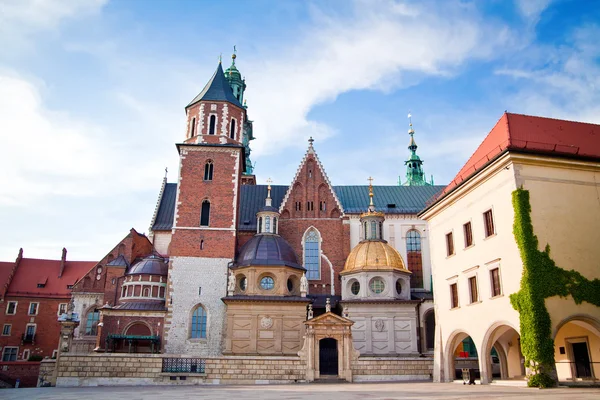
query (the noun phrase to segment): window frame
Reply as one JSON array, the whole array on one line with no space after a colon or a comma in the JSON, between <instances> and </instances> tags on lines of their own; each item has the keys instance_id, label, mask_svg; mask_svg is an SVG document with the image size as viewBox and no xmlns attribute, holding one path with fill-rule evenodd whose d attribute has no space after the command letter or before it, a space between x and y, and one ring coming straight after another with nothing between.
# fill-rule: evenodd
<instances>
[{"instance_id":1,"label":"window frame","mask_svg":"<svg viewBox=\"0 0 600 400\"><path fill-rule=\"evenodd\" d=\"M86 319L84 329L84 335L87 336L97 336L98 332L97 328L100 321L100 313L99 309L95 306L91 308L90 308L86 314ZM95 318L91 320L92 324L92 325L88 327L90 323L90 315L97 313L99 318L95 319ZM96 322L95 326L94 322Z\"/></svg>"},{"instance_id":2,"label":"window frame","mask_svg":"<svg viewBox=\"0 0 600 400\"><path fill-rule=\"evenodd\" d=\"M18 303L18 301L8 301L7 304L5 311L5 314L8 315L16 315L17 311ZM11 304L14 304L14 309L12 313L9 312L9 307L10 309Z\"/></svg>"},{"instance_id":3,"label":"window frame","mask_svg":"<svg viewBox=\"0 0 600 400\"><path fill-rule=\"evenodd\" d=\"M485 238L493 237L496 233L494 217L493 208L489 208L489 209L483 212L484 228L484 232ZM490 218L488 219L488 214Z\"/></svg>"},{"instance_id":4,"label":"window frame","mask_svg":"<svg viewBox=\"0 0 600 400\"><path fill-rule=\"evenodd\" d=\"M206 309L203 305L199 304L193 309L190 320L190 330L189 339L194 340L207 340L208 336L208 314ZM200 315L196 315L199 310L203 310ZM195 321L194 318L200 318L200 321Z\"/></svg>"},{"instance_id":5,"label":"window frame","mask_svg":"<svg viewBox=\"0 0 600 400\"><path fill-rule=\"evenodd\" d=\"M302 242L303 252L303 264L306 269L306 276L308 280L318 281L322 279L321 274L321 249L322 237L319 231L314 227L308 228L303 236ZM316 272L314 269L310 269L307 263L307 258L316 258ZM316 243L316 249L311 248L307 250L307 243ZM309 237L313 231L315 235L314 239L316 239L308 241ZM316 254L307 254L308 251L312 252L316 252ZM315 265L311 260L311 265Z\"/></svg>"},{"instance_id":6,"label":"window frame","mask_svg":"<svg viewBox=\"0 0 600 400\"><path fill-rule=\"evenodd\" d=\"M213 114L209 114L208 119L207 129L208 131L208 135L216 135L217 133L217 114L211 113ZM214 120L214 125L213 123Z\"/></svg>"},{"instance_id":7,"label":"window frame","mask_svg":"<svg viewBox=\"0 0 600 400\"><path fill-rule=\"evenodd\" d=\"M460 301L458 293L458 283L454 282L449 285L450 293L450 310L460 308Z\"/></svg>"},{"instance_id":8,"label":"window frame","mask_svg":"<svg viewBox=\"0 0 600 400\"><path fill-rule=\"evenodd\" d=\"M455 255L455 251L453 235L453 231L450 231L445 234L446 249L447 251L447 256L445 257L450 257L454 255Z\"/></svg>"},{"instance_id":9,"label":"window frame","mask_svg":"<svg viewBox=\"0 0 600 400\"><path fill-rule=\"evenodd\" d=\"M17 346L4 346L2 350L2 359L1 357L2 362L4 362L17 361L19 352L19 347ZM14 358L15 359L9 360L5 360L7 350L12 350L15 349Z\"/></svg>"},{"instance_id":10,"label":"window frame","mask_svg":"<svg viewBox=\"0 0 600 400\"><path fill-rule=\"evenodd\" d=\"M214 172L214 162L210 159L205 162L203 181L208 182L212 181L213 180Z\"/></svg>"},{"instance_id":11,"label":"window frame","mask_svg":"<svg viewBox=\"0 0 600 400\"><path fill-rule=\"evenodd\" d=\"M23 361L27 361L29 358L31 354L31 350L29 349L25 349L22 354L22 357L21 357ZM24 356L27 354L27 357Z\"/></svg>"},{"instance_id":12,"label":"window frame","mask_svg":"<svg viewBox=\"0 0 600 400\"><path fill-rule=\"evenodd\" d=\"M478 282L477 275L475 274L468 277L469 295L470 304L474 304L480 302L480 296L478 286Z\"/></svg>"},{"instance_id":13,"label":"window frame","mask_svg":"<svg viewBox=\"0 0 600 400\"><path fill-rule=\"evenodd\" d=\"M189 133L189 138L193 138L195 133L196 118L194 116L192 119L190 128Z\"/></svg>"},{"instance_id":14,"label":"window frame","mask_svg":"<svg viewBox=\"0 0 600 400\"><path fill-rule=\"evenodd\" d=\"M200 223L200 227L209 227L210 225L210 213L211 203L209 199L204 199L201 204ZM204 206L206 204L208 204L206 211L207 214L205 219L204 215L205 210ZM207 223L203 223L204 219Z\"/></svg>"},{"instance_id":15,"label":"window frame","mask_svg":"<svg viewBox=\"0 0 600 400\"><path fill-rule=\"evenodd\" d=\"M407 231L405 235L406 257L406 266L412 273L410 279L411 283L411 287L422 289L424 288L423 265L423 242L421 232L415 228ZM417 235L413 237L413 231Z\"/></svg>"},{"instance_id":16,"label":"window frame","mask_svg":"<svg viewBox=\"0 0 600 400\"><path fill-rule=\"evenodd\" d=\"M236 140L237 126L237 121L235 118L231 118L230 125L229 139Z\"/></svg>"},{"instance_id":17,"label":"window frame","mask_svg":"<svg viewBox=\"0 0 600 400\"><path fill-rule=\"evenodd\" d=\"M466 249L471 247L474 245L472 227L472 221L468 221L463 224L464 244L464 248Z\"/></svg>"},{"instance_id":18,"label":"window frame","mask_svg":"<svg viewBox=\"0 0 600 400\"><path fill-rule=\"evenodd\" d=\"M38 302L31 302L29 303L28 312L28 316L34 316L38 315L39 311L40 303ZM31 313L31 309L34 304L35 306L35 313Z\"/></svg>"},{"instance_id":19,"label":"window frame","mask_svg":"<svg viewBox=\"0 0 600 400\"><path fill-rule=\"evenodd\" d=\"M501 297L503 293L502 290L501 274L499 265L495 265L489 269L490 285L490 290L491 298ZM497 271L497 281L498 293L495 293L494 276L494 272Z\"/></svg>"},{"instance_id":20,"label":"window frame","mask_svg":"<svg viewBox=\"0 0 600 400\"><path fill-rule=\"evenodd\" d=\"M6 324L3 324L3 328L2 331L1 336L11 336L12 332L12 324L8 323L4 323ZM5 333L7 330L8 327L8 331L9 332Z\"/></svg>"}]
</instances>

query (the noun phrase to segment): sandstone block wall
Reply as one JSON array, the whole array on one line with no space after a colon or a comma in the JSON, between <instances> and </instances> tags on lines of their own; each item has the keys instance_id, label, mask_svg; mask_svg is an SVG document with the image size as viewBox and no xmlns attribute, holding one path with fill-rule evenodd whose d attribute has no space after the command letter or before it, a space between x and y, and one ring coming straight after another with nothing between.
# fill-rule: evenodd
<instances>
[{"instance_id":1,"label":"sandstone block wall","mask_svg":"<svg viewBox=\"0 0 600 400\"><path fill-rule=\"evenodd\" d=\"M430 380L433 372L433 358L414 358L392 357L361 357L352 363L353 380L357 382L366 381L389 381L412 380Z\"/></svg>"}]
</instances>

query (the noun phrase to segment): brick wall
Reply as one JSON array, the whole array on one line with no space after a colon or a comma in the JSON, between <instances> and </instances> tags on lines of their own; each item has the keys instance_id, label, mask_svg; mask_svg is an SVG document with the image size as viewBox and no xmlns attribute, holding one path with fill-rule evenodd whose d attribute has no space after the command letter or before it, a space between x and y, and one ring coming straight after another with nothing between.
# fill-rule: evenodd
<instances>
[{"instance_id":1,"label":"brick wall","mask_svg":"<svg viewBox=\"0 0 600 400\"><path fill-rule=\"evenodd\" d=\"M20 380L19 387L36 387L37 385L40 366L40 362L22 362L19 361L15 362L0 362L0 380L7 382L14 386L14 381L18 379Z\"/></svg>"},{"instance_id":2,"label":"brick wall","mask_svg":"<svg viewBox=\"0 0 600 400\"><path fill-rule=\"evenodd\" d=\"M68 303L71 298L59 298L53 299L33 297L24 297L8 296L0 307L0 329L6 324L11 324L11 334L8 336L0 335L0 347L13 346L19 348L18 353L18 360L22 359L23 351L27 349L30 351L30 355L46 356L51 357L54 350L58 348L60 328L57 312L60 303ZM26 331L26 326L31 323L36 325L35 339L34 343L21 343L22 336ZM18 301L17 310L16 315L6 315L5 311L7 303L11 301ZM35 302L39 303L37 315L28 316L29 306L31 302Z\"/></svg>"},{"instance_id":3,"label":"brick wall","mask_svg":"<svg viewBox=\"0 0 600 400\"><path fill-rule=\"evenodd\" d=\"M242 130L246 112L242 109L228 102L206 101L202 101L187 109L187 120L185 138L185 143L208 143L212 144L235 143L240 143L242 140ZM209 135L210 115L215 115L216 119L215 130L214 135ZM236 120L235 138L233 140L229 138L232 118ZM195 121L194 136L190 137L192 130L192 121Z\"/></svg>"}]
</instances>

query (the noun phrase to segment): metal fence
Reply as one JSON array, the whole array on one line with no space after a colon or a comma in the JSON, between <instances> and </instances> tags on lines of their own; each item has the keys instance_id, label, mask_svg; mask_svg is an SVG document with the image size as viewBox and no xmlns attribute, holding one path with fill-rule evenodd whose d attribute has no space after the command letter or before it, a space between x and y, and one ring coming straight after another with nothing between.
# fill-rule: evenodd
<instances>
[{"instance_id":1,"label":"metal fence","mask_svg":"<svg viewBox=\"0 0 600 400\"><path fill-rule=\"evenodd\" d=\"M205 360L198 358L163 358L162 365L162 372L171 373L205 373Z\"/></svg>"},{"instance_id":2,"label":"metal fence","mask_svg":"<svg viewBox=\"0 0 600 400\"><path fill-rule=\"evenodd\" d=\"M567 365L570 367L575 379L580 379L589 380L587 379L595 380L599 379L600 369L600 362L588 362L583 360L581 361L562 361L556 362L557 367L560 365Z\"/></svg>"}]
</instances>

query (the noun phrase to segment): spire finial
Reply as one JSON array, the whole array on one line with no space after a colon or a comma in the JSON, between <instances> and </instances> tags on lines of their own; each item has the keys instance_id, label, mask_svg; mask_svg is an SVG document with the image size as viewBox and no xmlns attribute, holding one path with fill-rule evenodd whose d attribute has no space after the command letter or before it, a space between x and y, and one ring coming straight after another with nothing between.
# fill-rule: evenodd
<instances>
[{"instance_id":1,"label":"spire finial","mask_svg":"<svg viewBox=\"0 0 600 400\"><path fill-rule=\"evenodd\" d=\"M222 62L222 53L220 53L219 58L219 64L223 63Z\"/></svg>"},{"instance_id":2,"label":"spire finial","mask_svg":"<svg viewBox=\"0 0 600 400\"><path fill-rule=\"evenodd\" d=\"M271 185L272 181L270 177L266 181L268 185L267 190L268 188L267 197L265 203L266 206L270 206L272 205L271 194Z\"/></svg>"},{"instance_id":3,"label":"spire finial","mask_svg":"<svg viewBox=\"0 0 600 400\"><path fill-rule=\"evenodd\" d=\"M313 147L313 145L314 139L311 137L313 136L309 137L308 141L309 143L309 147Z\"/></svg>"},{"instance_id":4,"label":"spire finial","mask_svg":"<svg viewBox=\"0 0 600 400\"><path fill-rule=\"evenodd\" d=\"M412 124L412 116L410 112L410 110L408 114L409 124L409 129L408 133L412 135L413 133L414 135L414 130Z\"/></svg>"},{"instance_id":5,"label":"spire finial","mask_svg":"<svg viewBox=\"0 0 600 400\"><path fill-rule=\"evenodd\" d=\"M168 169L168 167L165 167L165 174L164 178L167 179Z\"/></svg>"},{"instance_id":6,"label":"spire finial","mask_svg":"<svg viewBox=\"0 0 600 400\"><path fill-rule=\"evenodd\" d=\"M236 45L234 45L233 48L232 60L232 64L235 64L235 60L237 56L236 55L237 51L236 49Z\"/></svg>"},{"instance_id":7,"label":"spire finial","mask_svg":"<svg viewBox=\"0 0 600 400\"><path fill-rule=\"evenodd\" d=\"M374 207L373 196L374 198L372 182L374 179L371 177L368 178L369 184L369 194L370 200L369 209L371 210L372 207Z\"/></svg>"}]
</instances>

